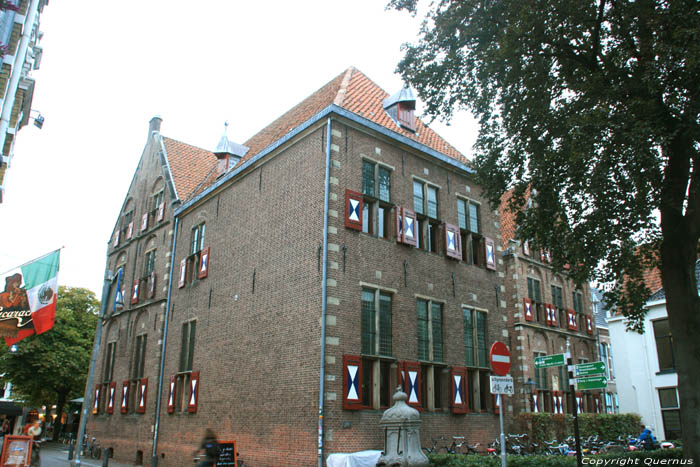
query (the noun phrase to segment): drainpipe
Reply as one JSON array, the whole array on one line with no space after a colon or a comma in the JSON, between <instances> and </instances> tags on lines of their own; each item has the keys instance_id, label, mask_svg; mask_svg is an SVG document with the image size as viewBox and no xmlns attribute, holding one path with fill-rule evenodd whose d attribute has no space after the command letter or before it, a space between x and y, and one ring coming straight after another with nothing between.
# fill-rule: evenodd
<instances>
[{"instance_id":1,"label":"drainpipe","mask_svg":"<svg viewBox=\"0 0 700 467\"><path fill-rule=\"evenodd\" d=\"M318 431L318 467L323 467L323 438L324 434L323 429L325 384L325 350L326 328L327 292L327 284L328 232L329 190L330 169L331 129L331 118L329 117L327 122L326 141L325 175L324 192L323 231L323 255L322 278L322 301L321 334L320 373L319 408Z\"/></svg>"},{"instance_id":2,"label":"drainpipe","mask_svg":"<svg viewBox=\"0 0 700 467\"><path fill-rule=\"evenodd\" d=\"M172 284L172 276L174 268L175 259L175 251L176 247L179 223L179 218L175 216L175 223L170 260L170 269L168 279L166 310L164 321L160 363L157 394L157 401L154 425L154 430L152 456L152 467L157 467L158 463L157 451L157 447L159 432L159 424L162 402L163 379L169 318L170 316Z\"/></svg>"},{"instance_id":3,"label":"drainpipe","mask_svg":"<svg viewBox=\"0 0 700 467\"><path fill-rule=\"evenodd\" d=\"M81 461L82 441L85 434L88 410L91 405L91 390L93 384L97 355L101 344L101 340L104 317L106 313L111 286L113 278L111 272L108 270L109 266L109 259L107 255L102 293L101 305L97 324L89 370L81 411L79 430L75 445L76 447L75 459L71 462L71 465L81 466Z\"/></svg>"},{"instance_id":4,"label":"drainpipe","mask_svg":"<svg viewBox=\"0 0 700 467\"><path fill-rule=\"evenodd\" d=\"M13 65L7 94L4 99L2 113L0 117L0 154L2 154L3 162L7 161L9 164L9 154L5 155L3 151L4 146L16 95L29 44L38 12L40 0L32 0L24 26L21 39Z\"/></svg>"}]
</instances>

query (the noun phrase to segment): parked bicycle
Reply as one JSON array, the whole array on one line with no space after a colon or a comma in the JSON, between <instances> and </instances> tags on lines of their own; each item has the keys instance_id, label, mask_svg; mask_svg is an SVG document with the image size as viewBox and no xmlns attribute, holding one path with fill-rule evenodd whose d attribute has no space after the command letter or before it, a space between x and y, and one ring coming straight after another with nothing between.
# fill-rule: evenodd
<instances>
[{"instance_id":1,"label":"parked bicycle","mask_svg":"<svg viewBox=\"0 0 700 467\"><path fill-rule=\"evenodd\" d=\"M87 435L85 435L83 440L82 453L83 456L89 456L93 459L100 459L102 454L102 450L100 446L95 437L92 437L89 444L87 440Z\"/></svg>"},{"instance_id":2,"label":"parked bicycle","mask_svg":"<svg viewBox=\"0 0 700 467\"><path fill-rule=\"evenodd\" d=\"M432 437L431 439L432 443L431 447L422 447L422 449L426 454L437 453L448 453L448 448L446 445L446 438L443 436L436 438ZM439 447L438 442L443 442Z\"/></svg>"}]
</instances>

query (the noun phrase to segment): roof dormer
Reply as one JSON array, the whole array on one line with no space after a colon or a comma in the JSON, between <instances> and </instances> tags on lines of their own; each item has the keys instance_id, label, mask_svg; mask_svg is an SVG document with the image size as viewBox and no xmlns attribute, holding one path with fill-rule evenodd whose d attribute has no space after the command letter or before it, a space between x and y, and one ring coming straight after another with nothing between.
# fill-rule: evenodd
<instances>
[{"instance_id":1,"label":"roof dormer","mask_svg":"<svg viewBox=\"0 0 700 467\"><path fill-rule=\"evenodd\" d=\"M233 142L228 139L227 132L228 123L226 121L224 133L218 143L214 153L218 160L217 171L217 176L220 176L225 173L230 169L234 167L247 152L249 148L247 147Z\"/></svg>"},{"instance_id":2,"label":"roof dormer","mask_svg":"<svg viewBox=\"0 0 700 467\"><path fill-rule=\"evenodd\" d=\"M389 115L399 126L412 132L416 132L415 119L415 115L416 99L412 91L409 87L405 86L398 92L382 101L383 108Z\"/></svg>"}]
</instances>

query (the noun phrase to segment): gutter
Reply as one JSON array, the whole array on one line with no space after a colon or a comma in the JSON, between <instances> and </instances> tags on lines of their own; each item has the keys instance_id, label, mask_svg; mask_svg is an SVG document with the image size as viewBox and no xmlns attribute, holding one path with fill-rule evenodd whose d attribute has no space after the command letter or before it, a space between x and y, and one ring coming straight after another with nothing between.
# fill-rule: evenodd
<instances>
[{"instance_id":1,"label":"gutter","mask_svg":"<svg viewBox=\"0 0 700 467\"><path fill-rule=\"evenodd\" d=\"M327 280L328 270L327 266L328 252L328 222L329 200L330 160L331 142L331 117L329 116L327 121L325 167L324 194L323 227L323 255L322 278L322 293L320 359L319 402L318 437L318 467L323 467L323 446L324 428L323 424L324 412L325 384L325 351L326 329L327 293Z\"/></svg>"},{"instance_id":2,"label":"gutter","mask_svg":"<svg viewBox=\"0 0 700 467\"><path fill-rule=\"evenodd\" d=\"M159 374L158 378L157 401L154 425L154 429L152 453L152 467L157 467L158 463L157 447L159 436L159 423L162 406L162 401L163 381L165 358L168 330L168 326L170 318L172 286L172 276L174 268L174 264L175 252L177 241L179 223L179 219L176 215L174 218L175 222L170 261L170 269L168 279L166 310L164 319L160 363Z\"/></svg>"},{"instance_id":3,"label":"gutter","mask_svg":"<svg viewBox=\"0 0 700 467\"><path fill-rule=\"evenodd\" d=\"M331 115L342 117L379 133L387 137L433 157L457 169L470 174L476 173L473 169L462 163L423 144L402 135L334 104L333 103L276 141L242 164L219 179L201 193L192 198L175 211L174 216L178 215L245 170L287 142L324 118L332 119Z\"/></svg>"}]
</instances>

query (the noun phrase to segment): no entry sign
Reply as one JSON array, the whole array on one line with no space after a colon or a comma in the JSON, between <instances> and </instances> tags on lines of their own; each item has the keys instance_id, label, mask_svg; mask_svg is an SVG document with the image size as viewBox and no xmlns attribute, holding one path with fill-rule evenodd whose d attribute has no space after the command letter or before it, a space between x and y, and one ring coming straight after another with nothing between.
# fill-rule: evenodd
<instances>
[{"instance_id":1,"label":"no entry sign","mask_svg":"<svg viewBox=\"0 0 700 467\"><path fill-rule=\"evenodd\" d=\"M490 360L492 369L495 374L500 376L504 376L508 374L511 365L510 358L510 353L505 344L497 340L492 346L490 352Z\"/></svg>"}]
</instances>

